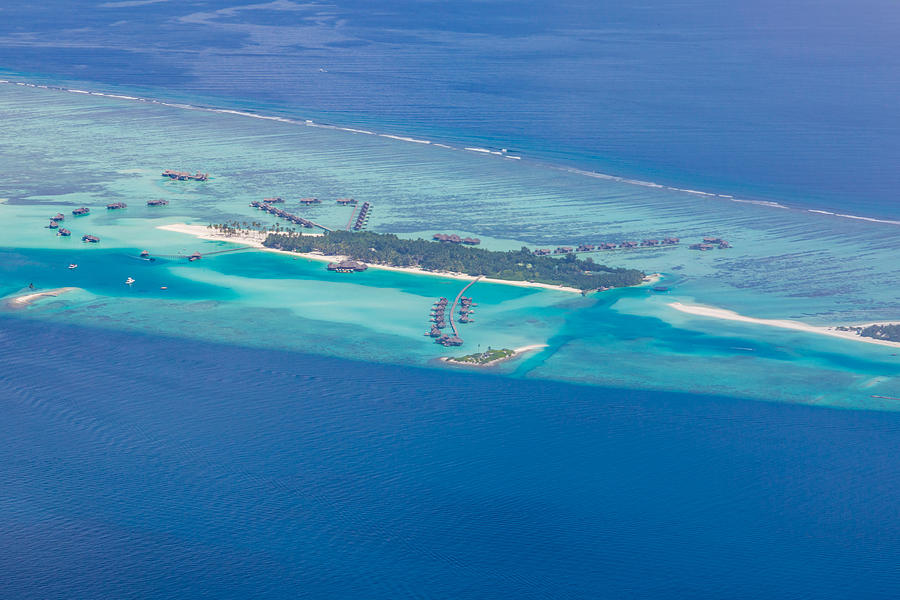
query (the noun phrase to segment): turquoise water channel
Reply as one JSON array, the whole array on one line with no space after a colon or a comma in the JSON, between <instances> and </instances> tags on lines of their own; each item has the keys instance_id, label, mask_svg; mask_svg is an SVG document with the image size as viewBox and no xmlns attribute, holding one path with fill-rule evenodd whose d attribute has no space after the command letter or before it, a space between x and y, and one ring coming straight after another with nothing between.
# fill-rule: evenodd
<instances>
[{"instance_id":1,"label":"turquoise water channel","mask_svg":"<svg viewBox=\"0 0 900 600\"><path fill-rule=\"evenodd\" d=\"M892 410L900 406L900 359L895 348L684 314L669 307L670 302L707 304L762 318L796 319L816 326L900 320L896 294L900 280L898 225L594 177L538 163L359 133L54 90L1 85L0 106L8 124L0 134L7 174L0 186L0 294L15 294L30 284L42 290L71 285L78 290L10 313L15 317L148 332L382 362L441 366L434 359L486 348L544 344L548 347L496 368L509 375L635 388L686 391L785 401ZM682 238L679 247L593 255L598 262L663 273L664 293L645 287L587 296L479 282L469 290L479 304L475 323L462 326L463 349L444 349L425 337L430 304L439 296L455 297L464 281L375 270L353 275L327 273L322 262L258 251L224 253L192 263L174 256L235 247L157 228L170 223L276 222L247 204L273 194L285 197L287 208L331 227L344 227L351 209L334 205L335 197L352 197L373 203L370 229L410 236L447 232L478 236L491 248L548 247L671 236ZM159 176L163 168L210 171L209 182L175 182ZM734 248L700 253L686 248L707 234L727 238ZM64 212L72 238L57 237L45 225L55 212ZM301 208L295 200L308 195L324 199L321 206ZM70 210L84 204L93 214L75 219ZM126 211L106 211L106 203L128 202ZM102 238L97 246L80 242L85 232ZM137 258L144 248L160 258L151 263ZM147 199L169 199L167 207L146 207Z\"/></svg>"}]
</instances>

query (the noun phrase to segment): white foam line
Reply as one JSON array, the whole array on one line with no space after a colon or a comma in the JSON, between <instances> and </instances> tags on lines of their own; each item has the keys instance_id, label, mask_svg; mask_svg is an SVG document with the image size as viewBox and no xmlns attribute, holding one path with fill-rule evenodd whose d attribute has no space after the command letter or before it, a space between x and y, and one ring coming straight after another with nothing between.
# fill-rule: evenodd
<instances>
[{"instance_id":1,"label":"white foam line","mask_svg":"<svg viewBox=\"0 0 900 600\"><path fill-rule=\"evenodd\" d=\"M882 223L896 225L900 225L900 221L880 219L873 218L853 215L836 213L835 216L851 219L872 222Z\"/></svg>"},{"instance_id":2,"label":"white foam line","mask_svg":"<svg viewBox=\"0 0 900 600\"><path fill-rule=\"evenodd\" d=\"M132 101L147 102L167 107L240 116L319 128L373 135L405 142L430 145L446 149L459 150L453 146L409 137L390 134L380 134L366 130L316 123L309 119L303 121L282 117L263 115L231 109L220 109L173 102L167 102L156 99L89 91L71 88L41 85L0 79L0 84L10 84L27 87L49 89L86 95L92 95ZM777 202L769 201L740 199L728 194L718 194L671 186L569 167L558 167L550 165L551 168L578 175L624 183L637 186L659 189L667 189L672 191L710 197L716 197L736 202L790 210L790 208ZM806 208L808 212L876 223L895 225L900 225L900 221L860 216ZM505 150L497 151L479 147L464 147L463 150L483 154L499 156L513 160L521 160L522 157L507 154Z\"/></svg>"},{"instance_id":3,"label":"white foam line","mask_svg":"<svg viewBox=\"0 0 900 600\"><path fill-rule=\"evenodd\" d=\"M377 134L381 137L402 141L414 143L425 144L431 144L430 140L423 140L407 137L388 134Z\"/></svg>"}]
</instances>

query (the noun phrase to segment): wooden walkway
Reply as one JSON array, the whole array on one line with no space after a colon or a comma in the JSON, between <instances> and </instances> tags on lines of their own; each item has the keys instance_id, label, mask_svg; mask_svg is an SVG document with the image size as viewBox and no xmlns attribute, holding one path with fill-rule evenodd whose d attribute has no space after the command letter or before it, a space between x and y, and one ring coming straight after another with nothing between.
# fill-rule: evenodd
<instances>
[{"instance_id":1,"label":"wooden walkway","mask_svg":"<svg viewBox=\"0 0 900 600\"><path fill-rule=\"evenodd\" d=\"M224 253L255 249L255 246L242 246L244 247L233 248L203 253L199 253L200 257L204 257ZM172 258L176 259L181 258L190 258L192 254L178 254L174 255L164 254L151 254L151 257L168 258Z\"/></svg>"},{"instance_id":2,"label":"wooden walkway","mask_svg":"<svg viewBox=\"0 0 900 600\"><path fill-rule=\"evenodd\" d=\"M482 276L477 276L474 280L470 282L458 293L451 306L449 317L449 322L455 336L459 337L458 331L456 326L454 322L454 315L456 307L460 299L467 289L473 285L478 281L484 277Z\"/></svg>"}]
</instances>

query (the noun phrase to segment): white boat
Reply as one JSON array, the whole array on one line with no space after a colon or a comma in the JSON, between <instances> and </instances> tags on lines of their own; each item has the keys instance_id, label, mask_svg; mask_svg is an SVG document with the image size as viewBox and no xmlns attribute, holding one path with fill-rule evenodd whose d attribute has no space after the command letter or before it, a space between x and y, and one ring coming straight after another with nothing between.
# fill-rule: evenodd
<instances>
[{"instance_id":1,"label":"white boat","mask_svg":"<svg viewBox=\"0 0 900 600\"><path fill-rule=\"evenodd\" d=\"M76 264L69 264L68 267L70 269L75 269L79 266Z\"/></svg>"},{"instance_id":2,"label":"white boat","mask_svg":"<svg viewBox=\"0 0 900 600\"><path fill-rule=\"evenodd\" d=\"M134 283L135 281L136 280L128 276L125 283L128 285L130 285Z\"/></svg>"}]
</instances>

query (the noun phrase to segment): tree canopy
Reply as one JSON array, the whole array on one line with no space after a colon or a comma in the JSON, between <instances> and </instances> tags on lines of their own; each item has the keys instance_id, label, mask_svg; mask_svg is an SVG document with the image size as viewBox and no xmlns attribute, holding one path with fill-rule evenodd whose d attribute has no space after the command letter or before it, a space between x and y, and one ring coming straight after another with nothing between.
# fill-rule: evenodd
<instances>
[{"instance_id":1,"label":"tree canopy","mask_svg":"<svg viewBox=\"0 0 900 600\"><path fill-rule=\"evenodd\" d=\"M515 281L529 281L574 287L585 291L604 288L629 286L641 283L645 274L635 269L613 268L595 263L591 260L581 260L570 254L560 259L547 256L536 256L526 247L513 251L495 251L448 243L403 239L393 234L362 232L335 231L322 236L306 236L296 233L270 233L264 242L267 247L300 252L318 251L326 255L341 255L368 263L402 267L417 267L433 271L448 271Z\"/></svg>"}]
</instances>

